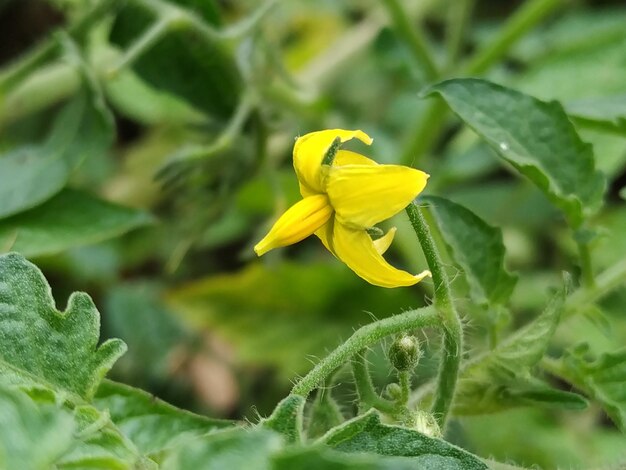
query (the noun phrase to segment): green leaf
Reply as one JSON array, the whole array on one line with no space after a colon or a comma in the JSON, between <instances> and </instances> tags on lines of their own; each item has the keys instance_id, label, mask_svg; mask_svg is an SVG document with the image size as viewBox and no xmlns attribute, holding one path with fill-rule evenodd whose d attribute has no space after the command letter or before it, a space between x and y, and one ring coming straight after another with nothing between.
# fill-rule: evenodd
<instances>
[{"instance_id":1,"label":"green leaf","mask_svg":"<svg viewBox=\"0 0 626 470\"><path fill-rule=\"evenodd\" d=\"M141 390L122 384L106 380L101 383L94 399L94 405L100 410L109 414L111 419L124 435L128 437L139 449L142 453L151 455L171 447L178 441L205 434L220 429L233 426L235 422L207 418L172 406Z\"/></svg>"},{"instance_id":2,"label":"green leaf","mask_svg":"<svg viewBox=\"0 0 626 470\"><path fill-rule=\"evenodd\" d=\"M195 25L191 22L179 27L170 29L166 36L134 62L133 67L138 74L155 88L164 90L178 96L199 109L214 115L225 117L231 114L237 104L242 86L242 81L232 54L224 47L223 43L208 38L197 30ZM128 3L117 15L111 34L112 42L124 48L130 47L157 19L142 7ZM179 1L180 6L203 8L213 2L207 2ZM171 65L174 60L177 66Z\"/></svg>"},{"instance_id":3,"label":"green leaf","mask_svg":"<svg viewBox=\"0 0 626 470\"><path fill-rule=\"evenodd\" d=\"M454 411L456 415L470 415L494 412L516 406L528 405L527 397L535 391L535 400L542 393L546 393L547 385L532 378L530 371L544 355L558 323L563 309L565 294L564 290L553 297L543 313L533 321L521 328L491 351L486 352L468 363L461 372L455 396ZM582 401L569 396L561 396L566 406L573 400ZM555 390L550 396L554 398Z\"/></svg>"},{"instance_id":4,"label":"green leaf","mask_svg":"<svg viewBox=\"0 0 626 470\"><path fill-rule=\"evenodd\" d=\"M210 470L223 470L227 469L248 470L269 470L271 466L270 461L271 453L281 448L282 441L280 436L270 431L256 428L256 429L235 428L210 434L202 438L186 441L168 454L160 468L164 470L195 469Z\"/></svg>"},{"instance_id":5,"label":"green leaf","mask_svg":"<svg viewBox=\"0 0 626 470\"><path fill-rule=\"evenodd\" d=\"M71 447L75 427L71 414L53 405L45 406L39 406L25 393L19 390L0 386L0 469L24 469L43 470L51 468L60 456Z\"/></svg>"},{"instance_id":6,"label":"green leaf","mask_svg":"<svg viewBox=\"0 0 626 470\"><path fill-rule=\"evenodd\" d=\"M303 412L306 399L299 395L289 395L278 404L275 409L269 417L262 420L259 424L261 427L275 431L282 435L288 443L300 443L302 440L303 418Z\"/></svg>"},{"instance_id":7,"label":"green leaf","mask_svg":"<svg viewBox=\"0 0 626 470\"><path fill-rule=\"evenodd\" d=\"M489 225L465 207L443 198L431 196L427 196L422 199L428 204L439 226L441 234L451 250L451 255L463 270L468 280L473 298L478 302L492 304L504 304L510 296L515 285L517 279L506 271L504 267L505 248L502 239L502 233L500 229Z\"/></svg>"},{"instance_id":8,"label":"green leaf","mask_svg":"<svg viewBox=\"0 0 626 470\"><path fill-rule=\"evenodd\" d=\"M572 224L578 227L584 218L600 207L605 187L604 177L594 169L594 159L591 147L582 141L559 103L555 102L544 102L516 91L483 80L467 78L443 81L426 90L427 95L440 94L455 113L492 147L496 153L543 190L550 199L564 211Z\"/></svg>"},{"instance_id":9,"label":"green leaf","mask_svg":"<svg viewBox=\"0 0 626 470\"><path fill-rule=\"evenodd\" d=\"M582 119L600 124L606 125L610 128L614 128L619 131L626 131L626 94L620 95L581 99L565 103L565 108L568 114Z\"/></svg>"},{"instance_id":10,"label":"green leaf","mask_svg":"<svg viewBox=\"0 0 626 470\"><path fill-rule=\"evenodd\" d=\"M54 123L46 142L40 145L32 145L20 147L0 156L0 219L34 207L60 191L66 184L73 171L89 156L103 151L111 144L113 137L113 121L100 96L91 91L83 90L64 107L54 119Z\"/></svg>"},{"instance_id":11,"label":"green leaf","mask_svg":"<svg viewBox=\"0 0 626 470\"><path fill-rule=\"evenodd\" d=\"M330 429L343 423L345 420L338 404L332 396L330 390L319 387L315 399L311 405L308 416L307 423L306 434L308 438L317 438L324 434Z\"/></svg>"},{"instance_id":12,"label":"green leaf","mask_svg":"<svg viewBox=\"0 0 626 470\"><path fill-rule=\"evenodd\" d=\"M482 470L488 468L477 457L453 445L441 440L423 435L414 430L402 427L382 424L377 411L370 411L335 428L322 438L323 443L339 451L350 453L368 452L380 455L410 457L414 468L439 468L449 470L455 469L462 470Z\"/></svg>"},{"instance_id":13,"label":"green leaf","mask_svg":"<svg viewBox=\"0 0 626 470\"><path fill-rule=\"evenodd\" d=\"M30 257L54 254L72 247L98 242L114 237L151 222L153 218L144 212L121 206L99 199L80 191L65 189L47 202L35 208L0 221L0 240L10 240L6 247Z\"/></svg>"},{"instance_id":14,"label":"green leaf","mask_svg":"<svg viewBox=\"0 0 626 470\"><path fill-rule=\"evenodd\" d=\"M626 395L624 387L626 380L626 349L621 349L615 352L602 354L597 359L588 359L586 348L582 347L567 352L558 365L558 368L549 370L599 402L607 414L620 430L626 431Z\"/></svg>"},{"instance_id":15,"label":"green leaf","mask_svg":"<svg viewBox=\"0 0 626 470\"><path fill-rule=\"evenodd\" d=\"M109 340L98 346L100 319L99 313L88 295L84 293L74 293L69 298L66 311L62 313L56 309L49 285L40 270L20 255L14 253L0 256L0 335L3 339L0 343L0 370L3 382L30 385L42 385L71 396L88 399L92 397L100 381L113 364L125 351L125 344L119 340Z\"/></svg>"},{"instance_id":16,"label":"green leaf","mask_svg":"<svg viewBox=\"0 0 626 470\"><path fill-rule=\"evenodd\" d=\"M113 424L106 413L102 413L90 405L84 405L76 408L74 412L74 418L77 428L75 435L75 440L71 449L62 456L57 463L57 467L63 469L87 468L92 469L117 469L132 470L137 469L156 470L157 466L154 462L140 455L137 449Z\"/></svg>"}]
</instances>

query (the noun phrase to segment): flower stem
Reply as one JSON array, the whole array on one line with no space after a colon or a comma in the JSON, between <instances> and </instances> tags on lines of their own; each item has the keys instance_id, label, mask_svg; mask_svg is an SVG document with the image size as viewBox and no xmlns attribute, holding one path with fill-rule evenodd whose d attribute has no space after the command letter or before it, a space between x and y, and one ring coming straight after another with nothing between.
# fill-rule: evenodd
<instances>
[{"instance_id":1,"label":"flower stem","mask_svg":"<svg viewBox=\"0 0 626 470\"><path fill-rule=\"evenodd\" d=\"M440 365L437 382L437 388L433 405L432 412L439 426L443 430L453 400L463 348L463 336L462 325L454 305L447 275L445 271L438 251L427 224L421 212L420 208L413 203L405 208L422 248L432 275L435 288L435 299L434 303L443 326L443 354Z\"/></svg>"},{"instance_id":2,"label":"flower stem","mask_svg":"<svg viewBox=\"0 0 626 470\"><path fill-rule=\"evenodd\" d=\"M411 377L409 371L398 371L398 377L401 393L398 402L399 405L406 406L408 402L411 390Z\"/></svg>"},{"instance_id":3,"label":"flower stem","mask_svg":"<svg viewBox=\"0 0 626 470\"><path fill-rule=\"evenodd\" d=\"M353 356L351 362L353 375L359 399L360 404L366 406L363 408L375 408L385 413L389 414L394 412L396 407L395 403L391 402L380 397L375 390L372 383L366 358L366 350L364 349Z\"/></svg>"},{"instance_id":4,"label":"flower stem","mask_svg":"<svg viewBox=\"0 0 626 470\"><path fill-rule=\"evenodd\" d=\"M296 383L291 393L306 397L334 370L362 350L375 344L383 338L387 336L419 328L440 326L440 321L436 311L432 306L409 311L365 325L355 332L347 341L343 343L321 361L304 377Z\"/></svg>"},{"instance_id":5,"label":"flower stem","mask_svg":"<svg viewBox=\"0 0 626 470\"><path fill-rule=\"evenodd\" d=\"M446 26L446 38L447 54L446 69L449 70L454 68L457 61L462 54L466 31L471 15L474 6L475 0L456 0L451 7L448 17L448 22Z\"/></svg>"},{"instance_id":6,"label":"flower stem","mask_svg":"<svg viewBox=\"0 0 626 470\"><path fill-rule=\"evenodd\" d=\"M427 81L435 80L439 75L436 63L427 44L426 38L422 34L420 29L410 23L409 16L398 0L383 0L383 3L387 10L392 20L393 26L397 33L406 44L419 65L422 67L424 75Z\"/></svg>"}]
</instances>

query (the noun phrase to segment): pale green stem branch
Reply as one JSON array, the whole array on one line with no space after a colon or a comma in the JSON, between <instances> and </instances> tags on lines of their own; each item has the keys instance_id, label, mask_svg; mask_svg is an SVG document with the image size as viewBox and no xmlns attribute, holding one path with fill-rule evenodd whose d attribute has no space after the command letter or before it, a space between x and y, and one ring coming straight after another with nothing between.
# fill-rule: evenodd
<instances>
[{"instance_id":1,"label":"pale green stem branch","mask_svg":"<svg viewBox=\"0 0 626 470\"><path fill-rule=\"evenodd\" d=\"M380 397L373 387L366 357L366 350L362 350L353 356L351 362L353 375L360 403L367 409L372 407L388 414L395 412L396 404Z\"/></svg>"},{"instance_id":2,"label":"pale green stem branch","mask_svg":"<svg viewBox=\"0 0 626 470\"><path fill-rule=\"evenodd\" d=\"M443 351L437 381L437 387L432 412L441 430L445 428L446 419L451 408L459 372L463 348L463 334L462 325L452 299L452 294L447 276L437 248L420 208L413 203L407 207L406 211L420 243L432 275L435 291L435 299L434 303L443 326Z\"/></svg>"},{"instance_id":3,"label":"pale green stem branch","mask_svg":"<svg viewBox=\"0 0 626 470\"><path fill-rule=\"evenodd\" d=\"M398 371L398 377L401 393L398 402L399 405L406 406L408 402L411 390L411 377L409 371Z\"/></svg>"},{"instance_id":4,"label":"pale green stem branch","mask_svg":"<svg viewBox=\"0 0 626 470\"><path fill-rule=\"evenodd\" d=\"M589 243L582 241L577 241L577 246L578 248L580 265L583 283L586 288L591 288L595 285L595 281Z\"/></svg>"},{"instance_id":5,"label":"pale green stem branch","mask_svg":"<svg viewBox=\"0 0 626 470\"><path fill-rule=\"evenodd\" d=\"M346 362L360 351L375 344L387 336L419 328L439 326L440 322L435 307L429 307L409 311L366 325L355 332L348 340L337 347L334 351L321 361L304 377L296 383L292 390L292 394L307 396L335 369Z\"/></svg>"},{"instance_id":6,"label":"pale green stem branch","mask_svg":"<svg viewBox=\"0 0 626 470\"><path fill-rule=\"evenodd\" d=\"M475 0L452 0L446 28L447 70L453 69L461 56L465 39L466 32L474 5Z\"/></svg>"}]
</instances>

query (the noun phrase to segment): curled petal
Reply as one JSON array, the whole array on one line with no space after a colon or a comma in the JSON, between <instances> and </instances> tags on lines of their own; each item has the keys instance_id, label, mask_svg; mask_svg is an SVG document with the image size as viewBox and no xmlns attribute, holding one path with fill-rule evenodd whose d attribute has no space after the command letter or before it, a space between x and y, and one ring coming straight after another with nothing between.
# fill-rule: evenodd
<instances>
[{"instance_id":1,"label":"curled petal","mask_svg":"<svg viewBox=\"0 0 626 470\"><path fill-rule=\"evenodd\" d=\"M278 219L269 232L254 248L257 255L261 256L272 249L297 243L312 234L329 221L333 211L326 196L321 194L304 198L290 208Z\"/></svg>"},{"instance_id":2,"label":"curled petal","mask_svg":"<svg viewBox=\"0 0 626 470\"><path fill-rule=\"evenodd\" d=\"M359 130L353 130L334 129L310 133L298 138L294 146L293 155L294 168L301 186L301 192L304 197L313 193L323 193L322 183L321 164L325 154L335 139L339 138L342 143L350 140L356 138L367 144L371 144L372 140L368 135Z\"/></svg>"},{"instance_id":3,"label":"curled petal","mask_svg":"<svg viewBox=\"0 0 626 470\"><path fill-rule=\"evenodd\" d=\"M429 271L425 271L417 275L413 275L407 272L395 268L386 262L375 246L369 235L364 230L355 230L335 221L332 239L332 243L336 256L358 275L369 283L379 286L389 288L412 285L431 275Z\"/></svg>"},{"instance_id":4,"label":"curled petal","mask_svg":"<svg viewBox=\"0 0 626 470\"><path fill-rule=\"evenodd\" d=\"M424 188L429 175L419 170L399 165L348 165L330 168L326 183L326 189L331 204L335 210L337 220L342 223L351 227L365 229L391 217L406 207Z\"/></svg>"},{"instance_id":5,"label":"curled petal","mask_svg":"<svg viewBox=\"0 0 626 470\"><path fill-rule=\"evenodd\" d=\"M368 165L373 166L378 164L377 162L358 153L347 150L339 150L336 155L333 166L358 165Z\"/></svg>"},{"instance_id":6,"label":"curled petal","mask_svg":"<svg viewBox=\"0 0 626 470\"><path fill-rule=\"evenodd\" d=\"M391 227L385 235L373 241L375 247L378 253L382 255L387 251L393 240L396 232L397 231L396 227Z\"/></svg>"}]
</instances>

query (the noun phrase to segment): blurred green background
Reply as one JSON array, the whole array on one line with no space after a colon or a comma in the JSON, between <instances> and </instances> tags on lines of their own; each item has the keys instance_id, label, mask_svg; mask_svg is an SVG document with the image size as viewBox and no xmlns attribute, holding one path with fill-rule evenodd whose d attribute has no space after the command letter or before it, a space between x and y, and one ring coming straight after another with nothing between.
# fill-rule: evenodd
<instances>
[{"instance_id":1,"label":"blurred green background","mask_svg":"<svg viewBox=\"0 0 626 470\"><path fill-rule=\"evenodd\" d=\"M383 163L411 164L432 174L425 193L443 195L460 203L503 231L509 269L520 275L509 314L483 311L470 305L464 275L448 260L454 289L465 316L469 356L485 349L494 323L504 335L540 312L563 270L578 274L574 243L560 214L534 185L517 177L449 113L432 114L432 101L417 96L430 79L390 14L389 1L290 1L263 3L247 0L171 0L194 13L202 27L171 23L159 28L158 19L169 3L156 1L0 0L0 164L21 152L36 160L25 160L40 173L40 195L13 207L8 199L0 202L0 251L20 251L42 267L60 303L74 290L90 292L102 312L103 336L123 338L130 350L116 365L111 378L146 389L176 405L218 417L254 419L268 413L295 380L360 325L425 304L432 295L432 283L390 290L369 286L337 261L313 238L257 259L251 249L279 214L300 197L290 162L294 137L325 128L362 129L375 139L371 149L357 143L349 146ZM607 129L582 120L574 121L582 138L594 146L596 165L608 177L607 205L594 222L603 229L593 246L594 267L601 269L626 255L626 208L623 203L626 180L626 5L618 0L526 2L545 6L532 28L515 40L499 60L472 73L543 99L561 101L567 110L614 109L616 126ZM453 421L449 439L482 456L549 468L593 468L626 461L626 440L597 407L579 411L526 408ZM493 41L524 2L489 0L462 2L472 13L464 17L456 0L402 2L409 23L433 48L436 66L444 75L462 74L468 57ZM566 321L557 332L555 349L585 340L596 355L624 345L626 293L622 289L603 301L597 311ZM417 273L426 265L403 212L391 222L400 229L387 258L395 265ZM52 163L36 168L46 155L80 155L60 174ZM371 356L377 380L383 384L392 372L380 350ZM352 409L355 396L347 377L335 392L346 412ZM428 353L418 372L418 380L427 381L434 374L437 359ZM463 37L450 37L449 24L469 19ZM17 184L5 165L0 185ZM84 17L101 4L106 6L86 22Z\"/></svg>"}]
</instances>

